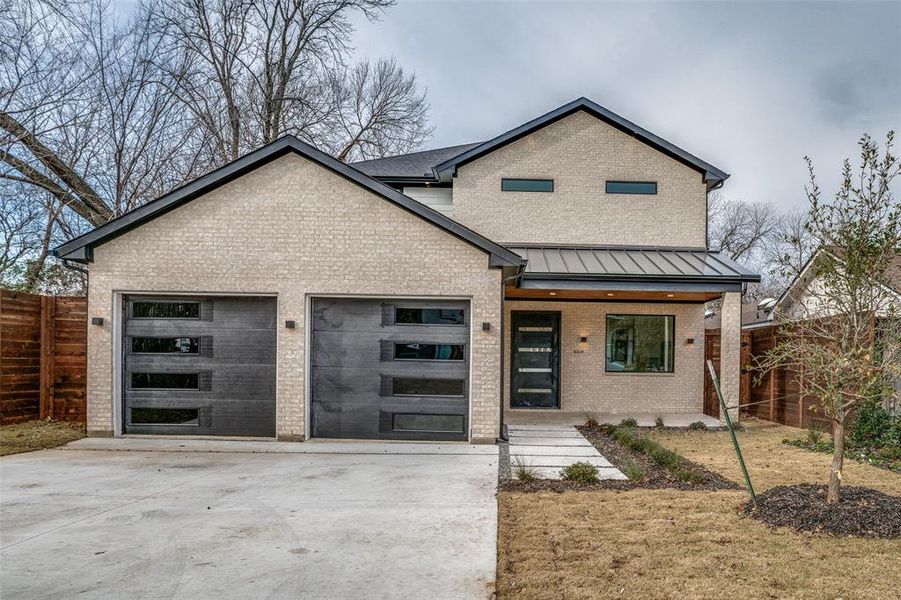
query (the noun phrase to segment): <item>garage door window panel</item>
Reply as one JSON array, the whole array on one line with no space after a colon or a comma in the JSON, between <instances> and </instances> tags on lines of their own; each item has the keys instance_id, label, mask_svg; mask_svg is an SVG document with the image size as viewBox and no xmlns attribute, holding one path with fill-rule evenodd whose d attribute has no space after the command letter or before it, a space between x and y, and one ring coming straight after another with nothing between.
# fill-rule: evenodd
<instances>
[{"instance_id":1,"label":"garage door window panel","mask_svg":"<svg viewBox=\"0 0 901 600\"><path fill-rule=\"evenodd\" d=\"M163 389L196 390L200 389L200 373L174 373L132 372L131 375L130 385L131 389Z\"/></svg>"},{"instance_id":2,"label":"garage door window panel","mask_svg":"<svg viewBox=\"0 0 901 600\"><path fill-rule=\"evenodd\" d=\"M461 415L423 414L401 413L393 413L393 430L397 432L436 433L452 433L463 434L465 430L465 417Z\"/></svg>"},{"instance_id":3,"label":"garage door window panel","mask_svg":"<svg viewBox=\"0 0 901 600\"><path fill-rule=\"evenodd\" d=\"M465 359L465 344L445 344L410 342L396 342L394 345L394 360L400 360L423 361L438 361L461 362Z\"/></svg>"},{"instance_id":4,"label":"garage door window panel","mask_svg":"<svg viewBox=\"0 0 901 600\"><path fill-rule=\"evenodd\" d=\"M465 310L456 308L417 308L395 307L395 324L400 325L434 325L457 326L465 326Z\"/></svg>"},{"instance_id":5,"label":"garage door window panel","mask_svg":"<svg viewBox=\"0 0 901 600\"><path fill-rule=\"evenodd\" d=\"M396 396L418 396L441 397L465 397L465 381L461 379L427 378L401 377L394 377L392 383L392 394Z\"/></svg>"},{"instance_id":6,"label":"garage door window panel","mask_svg":"<svg viewBox=\"0 0 901 600\"><path fill-rule=\"evenodd\" d=\"M179 354L196 355L200 353L201 342L199 337L160 337L136 336L131 338L131 349L132 353L141 354Z\"/></svg>"},{"instance_id":7,"label":"garage door window panel","mask_svg":"<svg viewBox=\"0 0 901 600\"><path fill-rule=\"evenodd\" d=\"M129 424L134 425L174 425L195 426L199 425L199 409L195 408L167 408L145 407L134 407L130 409L130 419Z\"/></svg>"},{"instance_id":8,"label":"garage door window panel","mask_svg":"<svg viewBox=\"0 0 901 600\"><path fill-rule=\"evenodd\" d=\"M131 303L131 319L188 319L199 320L201 317L201 303L198 301L135 301Z\"/></svg>"}]
</instances>

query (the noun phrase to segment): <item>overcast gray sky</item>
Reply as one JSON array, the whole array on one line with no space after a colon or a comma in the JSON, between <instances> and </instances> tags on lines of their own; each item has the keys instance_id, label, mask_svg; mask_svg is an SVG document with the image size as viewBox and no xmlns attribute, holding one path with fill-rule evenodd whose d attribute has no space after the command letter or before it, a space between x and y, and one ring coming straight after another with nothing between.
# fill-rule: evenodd
<instances>
[{"instance_id":1,"label":"overcast gray sky","mask_svg":"<svg viewBox=\"0 0 901 600\"><path fill-rule=\"evenodd\" d=\"M404 67L414 70L428 91L436 131L430 148L487 139L571 100L584 95L732 174L722 192L729 197L768 201L784 206L802 206L806 172L801 158L807 153L815 162L825 193L834 191L843 157L856 154L856 141L864 131L882 140L888 129L901 129L901 2L519 2L401 1L375 23L358 20L354 43L359 57L395 56Z\"/></svg>"}]
</instances>

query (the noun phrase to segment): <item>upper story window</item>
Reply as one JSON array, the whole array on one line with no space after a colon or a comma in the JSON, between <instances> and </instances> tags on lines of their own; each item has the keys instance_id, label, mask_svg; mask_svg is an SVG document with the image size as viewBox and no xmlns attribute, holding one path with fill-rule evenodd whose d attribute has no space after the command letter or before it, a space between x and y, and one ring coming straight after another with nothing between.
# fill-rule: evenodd
<instances>
[{"instance_id":1,"label":"upper story window","mask_svg":"<svg viewBox=\"0 0 901 600\"><path fill-rule=\"evenodd\" d=\"M605 190L607 194L626 194L649 195L657 194L657 182L620 181L613 181L607 180Z\"/></svg>"},{"instance_id":2,"label":"upper story window","mask_svg":"<svg viewBox=\"0 0 901 600\"><path fill-rule=\"evenodd\" d=\"M501 182L501 187L502 191L522 192L554 192L554 179L513 179L503 178Z\"/></svg>"}]
</instances>

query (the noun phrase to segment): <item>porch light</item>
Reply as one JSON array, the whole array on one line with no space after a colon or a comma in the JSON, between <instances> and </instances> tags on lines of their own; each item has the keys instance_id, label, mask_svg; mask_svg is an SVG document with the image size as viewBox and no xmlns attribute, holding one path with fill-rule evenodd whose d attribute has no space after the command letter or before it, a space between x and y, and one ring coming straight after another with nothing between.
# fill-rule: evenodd
<instances>
[{"instance_id":1,"label":"porch light","mask_svg":"<svg viewBox=\"0 0 901 600\"><path fill-rule=\"evenodd\" d=\"M580 343L582 344L586 344L588 341L588 337L586 336L581 336L580 339Z\"/></svg>"},{"instance_id":2,"label":"porch light","mask_svg":"<svg viewBox=\"0 0 901 600\"><path fill-rule=\"evenodd\" d=\"M693 338L687 338L686 341L686 345L693 345L695 341L695 339Z\"/></svg>"},{"instance_id":3,"label":"porch light","mask_svg":"<svg viewBox=\"0 0 901 600\"><path fill-rule=\"evenodd\" d=\"M93 325L102 326L105 320L101 317L92 317L91 320L91 324Z\"/></svg>"},{"instance_id":4,"label":"porch light","mask_svg":"<svg viewBox=\"0 0 901 600\"><path fill-rule=\"evenodd\" d=\"M285 323L285 327L288 329L295 329L296 327L296 321L292 320L286 320Z\"/></svg>"}]
</instances>

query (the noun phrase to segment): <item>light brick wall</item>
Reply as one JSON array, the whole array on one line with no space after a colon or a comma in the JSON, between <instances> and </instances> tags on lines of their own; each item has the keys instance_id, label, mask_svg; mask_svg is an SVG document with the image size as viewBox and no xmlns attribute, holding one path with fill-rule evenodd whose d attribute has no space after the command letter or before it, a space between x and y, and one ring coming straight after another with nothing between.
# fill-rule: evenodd
<instances>
[{"instance_id":1,"label":"light brick wall","mask_svg":"<svg viewBox=\"0 0 901 600\"><path fill-rule=\"evenodd\" d=\"M736 292L723 294L721 310L721 334L720 377L720 386L726 406L737 406L740 402L741 307L741 294ZM734 422L739 420L739 409L729 410L729 415Z\"/></svg>"},{"instance_id":2,"label":"light brick wall","mask_svg":"<svg viewBox=\"0 0 901 600\"><path fill-rule=\"evenodd\" d=\"M489 268L487 254L379 197L298 156L289 154L97 248L90 269L89 316L105 318L103 327L89 327L88 366L88 429L97 436L113 432L113 374L112 323L114 292L183 292L270 294L278 295L277 362L277 434L287 439L303 436L305 429L305 311L307 295L450 296L471 298L472 323L490 322L496 325L487 333L474 326L471 356L471 439L492 440L498 435L500 386L499 341L501 270ZM297 329L289 330L282 326L285 319L297 320Z\"/></svg>"},{"instance_id":3,"label":"light brick wall","mask_svg":"<svg viewBox=\"0 0 901 600\"><path fill-rule=\"evenodd\" d=\"M566 412L634 413L703 413L704 309L703 304L687 304L556 302L506 301L505 306L505 322L509 328L512 310L560 311L561 315L560 409ZM675 337L674 374L605 373L606 314L608 314L654 314L675 316ZM511 337L509 330L506 334L504 349L504 382L505 404L509 409ZM580 344L580 336L588 336L588 341L584 346ZM694 338L694 344L686 345L687 338Z\"/></svg>"},{"instance_id":4,"label":"light brick wall","mask_svg":"<svg viewBox=\"0 0 901 600\"><path fill-rule=\"evenodd\" d=\"M498 242L706 247L706 187L700 173L584 112L580 111L460 168L453 186L453 215L456 220ZM551 178L555 180L554 193L501 192L501 178ZM605 180L658 181L657 195L606 195Z\"/></svg>"}]
</instances>

